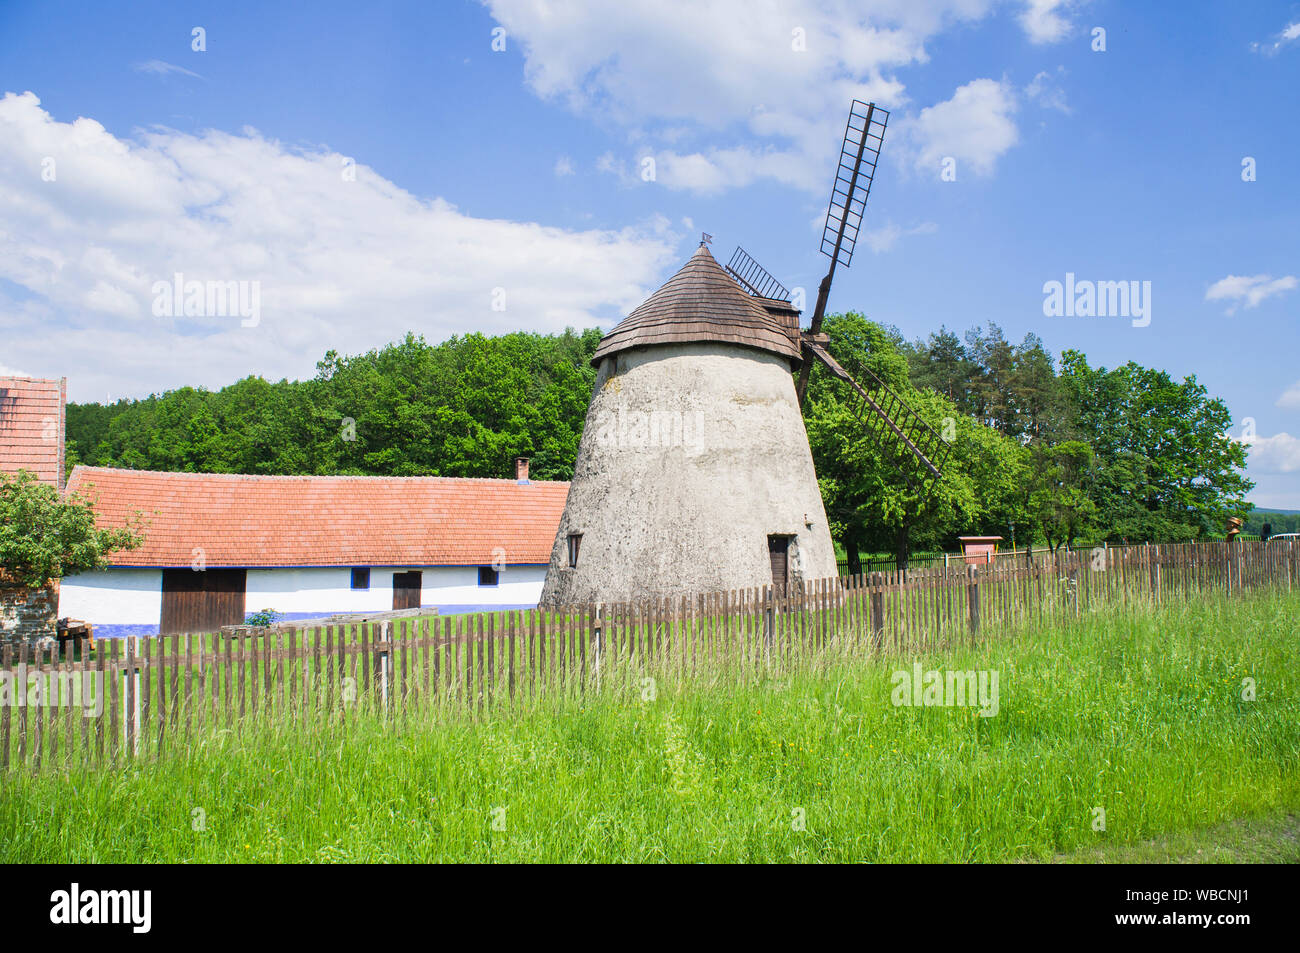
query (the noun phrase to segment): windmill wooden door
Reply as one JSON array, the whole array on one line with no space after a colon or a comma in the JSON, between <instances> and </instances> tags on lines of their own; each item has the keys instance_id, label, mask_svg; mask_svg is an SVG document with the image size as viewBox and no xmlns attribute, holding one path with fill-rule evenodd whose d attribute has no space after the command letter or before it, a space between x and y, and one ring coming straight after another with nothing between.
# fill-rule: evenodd
<instances>
[{"instance_id":1,"label":"windmill wooden door","mask_svg":"<svg viewBox=\"0 0 1300 953\"><path fill-rule=\"evenodd\" d=\"M246 569L208 569L198 572L185 568L181 569L163 569L162 574L162 593L159 632L163 634L184 633L208 633L217 631L221 626L242 624L245 616Z\"/></svg>"},{"instance_id":2,"label":"windmill wooden door","mask_svg":"<svg viewBox=\"0 0 1300 953\"><path fill-rule=\"evenodd\" d=\"M422 586L422 574L419 570L401 573L393 573L393 601L392 606L393 610L419 608L421 604Z\"/></svg>"},{"instance_id":3,"label":"windmill wooden door","mask_svg":"<svg viewBox=\"0 0 1300 953\"><path fill-rule=\"evenodd\" d=\"M780 600L787 599L789 550L790 537L782 535L773 535L768 537L768 546L772 577L773 595Z\"/></svg>"}]
</instances>

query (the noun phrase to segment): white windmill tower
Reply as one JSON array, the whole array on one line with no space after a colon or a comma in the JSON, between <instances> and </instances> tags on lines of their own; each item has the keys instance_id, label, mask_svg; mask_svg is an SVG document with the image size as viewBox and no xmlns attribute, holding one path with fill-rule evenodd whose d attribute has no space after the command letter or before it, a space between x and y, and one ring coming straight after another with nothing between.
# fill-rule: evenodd
<instances>
[{"instance_id":1,"label":"white windmill tower","mask_svg":"<svg viewBox=\"0 0 1300 953\"><path fill-rule=\"evenodd\" d=\"M779 596L802 581L836 576L836 560L801 412L811 364L818 360L857 393L859 415L910 459L900 469L910 481L914 464L924 484L937 477L946 447L935 432L873 376L860 371L865 388L830 356L821 325L836 265L849 265L883 137L886 112L855 101L852 107L822 241L831 266L821 285L810 331L802 331L787 291L740 248L724 270L703 242L682 268L602 340L592 360L599 371L543 590L542 606L635 602L643 599L772 585Z\"/></svg>"}]
</instances>

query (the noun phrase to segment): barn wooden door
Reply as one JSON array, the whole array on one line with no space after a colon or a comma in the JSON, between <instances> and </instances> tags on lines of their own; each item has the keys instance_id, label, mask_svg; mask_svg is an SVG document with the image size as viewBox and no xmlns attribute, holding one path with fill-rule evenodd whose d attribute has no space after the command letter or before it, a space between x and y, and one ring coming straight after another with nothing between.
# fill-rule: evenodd
<instances>
[{"instance_id":1,"label":"barn wooden door","mask_svg":"<svg viewBox=\"0 0 1300 953\"><path fill-rule=\"evenodd\" d=\"M418 570L402 573L393 573L393 610L419 608L421 604L422 573Z\"/></svg>"},{"instance_id":2,"label":"barn wooden door","mask_svg":"<svg viewBox=\"0 0 1300 953\"><path fill-rule=\"evenodd\" d=\"M214 632L222 626L244 623L245 613L246 569L209 569L198 572L187 569L163 569L161 614L159 633Z\"/></svg>"},{"instance_id":3,"label":"barn wooden door","mask_svg":"<svg viewBox=\"0 0 1300 953\"><path fill-rule=\"evenodd\" d=\"M768 545L771 568L774 597L783 600L787 598L788 578L788 558L790 537L782 535L773 535L768 537Z\"/></svg>"}]
</instances>

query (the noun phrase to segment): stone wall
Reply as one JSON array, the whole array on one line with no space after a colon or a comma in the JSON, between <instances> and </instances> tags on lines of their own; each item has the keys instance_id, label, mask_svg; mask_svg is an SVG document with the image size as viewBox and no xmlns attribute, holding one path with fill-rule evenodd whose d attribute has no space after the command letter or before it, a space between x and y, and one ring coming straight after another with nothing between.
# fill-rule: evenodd
<instances>
[{"instance_id":1,"label":"stone wall","mask_svg":"<svg viewBox=\"0 0 1300 953\"><path fill-rule=\"evenodd\" d=\"M0 581L0 645L18 645L24 642L34 643L47 638L55 638L57 626L58 588L57 582L44 589L32 590L16 586L9 582Z\"/></svg>"}]
</instances>

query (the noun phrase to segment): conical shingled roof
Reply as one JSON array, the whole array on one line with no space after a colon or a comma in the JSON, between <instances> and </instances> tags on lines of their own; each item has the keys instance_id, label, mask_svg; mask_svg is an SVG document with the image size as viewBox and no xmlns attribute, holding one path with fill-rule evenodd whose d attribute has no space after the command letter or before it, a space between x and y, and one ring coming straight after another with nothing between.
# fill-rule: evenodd
<instances>
[{"instance_id":1,"label":"conical shingled roof","mask_svg":"<svg viewBox=\"0 0 1300 953\"><path fill-rule=\"evenodd\" d=\"M591 361L597 365L606 357L628 349L694 342L720 342L756 348L796 360L802 358L796 317L788 324L772 314L742 289L702 244L685 265L657 291L602 339Z\"/></svg>"}]
</instances>

